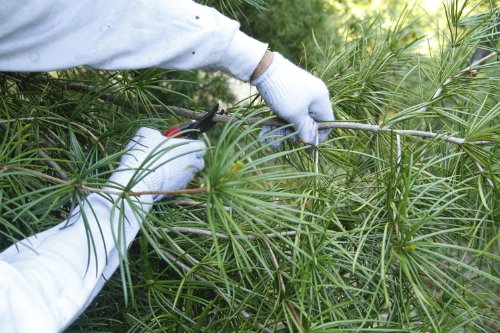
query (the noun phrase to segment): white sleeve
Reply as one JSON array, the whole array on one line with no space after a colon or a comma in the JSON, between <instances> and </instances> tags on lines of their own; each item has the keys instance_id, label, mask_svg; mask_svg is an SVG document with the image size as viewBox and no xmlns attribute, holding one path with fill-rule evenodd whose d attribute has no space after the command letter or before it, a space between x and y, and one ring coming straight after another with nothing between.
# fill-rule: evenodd
<instances>
[{"instance_id":1,"label":"white sleeve","mask_svg":"<svg viewBox=\"0 0 500 333\"><path fill-rule=\"evenodd\" d=\"M248 80L265 53L267 45L249 37L240 31L238 22L231 20L212 8L201 5L189 0L82 0L78 1L56 0L0 0L0 71L47 71L83 65L101 69L133 69L156 67L175 69L188 69L203 68L223 70L242 80Z\"/></svg>"},{"instance_id":2,"label":"white sleeve","mask_svg":"<svg viewBox=\"0 0 500 333\"><path fill-rule=\"evenodd\" d=\"M73 210L70 218L55 227L16 243L0 254L0 332L35 332L46 333L61 332L80 315L98 293L106 281L118 267L120 254L124 254L140 228L140 224L144 216L151 208L152 196L141 197L141 202L135 201L131 203L113 196L103 196L96 194L90 194L83 203Z\"/></svg>"}]
</instances>

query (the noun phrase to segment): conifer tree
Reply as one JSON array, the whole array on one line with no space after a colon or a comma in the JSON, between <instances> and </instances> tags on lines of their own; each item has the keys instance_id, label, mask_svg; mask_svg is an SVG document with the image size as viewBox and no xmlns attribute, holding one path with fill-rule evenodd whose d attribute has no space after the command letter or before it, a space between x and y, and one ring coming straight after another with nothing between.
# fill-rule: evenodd
<instances>
[{"instance_id":1,"label":"conifer tree","mask_svg":"<svg viewBox=\"0 0 500 333\"><path fill-rule=\"evenodd\" d=\"M283 142L278 150L257 137L263 124L291 127L272 117L269 109L254 96L239 102L230 94L224 75L199 71L183 72L154 69L108 72L82 67L47 73L0 73L0 249L61 222L89 193L98 192L116 166L125 145L140 125L161 129L201 116L217 100L229 105L226 114L215 117L220 124L204 137L209 146L205 169L190 186L191 191L177 193L156 204L142 226L140 235L121 260L120 268L86 312L70 327L69 332L491 332L499 329L499 167L500 65L498 51L500 10L494 1L446 0L437 16L423 15L418 2L389 15L382 11L362 18L347 15L350 1L310 1L290 1L290 14L318 12L316 21L305 15L301 27L314 23L312 31L295 31L290 43L303 33L308 42L287 49L286 36L274 42L259 25L259 13L277 19L273 8L282 8L288 1L240 0L204 1L241 20L244 28L264 39L323 79L329 88L337 120L319 125L333 129L328 141L315 150L271 132L269 137ZM424 35L424 27L434 33Z\"/></svg>"}]
</instances>

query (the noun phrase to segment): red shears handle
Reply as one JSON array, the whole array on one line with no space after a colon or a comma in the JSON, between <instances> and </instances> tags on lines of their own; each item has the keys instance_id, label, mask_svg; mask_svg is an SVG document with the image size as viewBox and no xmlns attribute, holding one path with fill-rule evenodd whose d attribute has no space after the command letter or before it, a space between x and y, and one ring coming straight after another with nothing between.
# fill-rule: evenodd
<instances>
[{"instance_id":1,"label":"red shears handle","mask_svg":"<svg viewBox=\"0 0 500 333\"><path fill-rule=\"evenodd\" d=\"M167 137L178 138L182 137L183 138L194 139L198 138L199 134L203 133L207 131L215 125L215 121L213 119L217 113L219 109L219 104L217 103L214 107L202 117L196 121L171 128L164 133L163 135Z\"/></svg>"}]
</instances>

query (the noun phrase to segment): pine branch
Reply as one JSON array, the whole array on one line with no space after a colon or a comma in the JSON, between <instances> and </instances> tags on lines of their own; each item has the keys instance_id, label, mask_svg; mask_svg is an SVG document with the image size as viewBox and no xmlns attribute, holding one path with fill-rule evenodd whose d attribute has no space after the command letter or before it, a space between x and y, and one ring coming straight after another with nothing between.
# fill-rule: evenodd
<instances>
[{"instance_id":1,"label":"pine branch","mask_svg":"<svg viewBox=\"0 0 500 333\"><path fill-rule=\"evenodd\" d=\"M211 237L213 236L212 231L199 228L183 227L173 227L171 228L162 228L161 230L168 233L174 232L181 233L191 234L200 236ZM230 235L224 233L216 232L215 235L218 238L224 240L238 239L257 240L262 236L250 235L235 235L231 237ZM285 237L285 236L292 237L299 233L295 231L285 231L283 232L266 234L264 237L272 238Z\"/></svg>"},{"instance_id":2,"label":"pine branch","mask_svg":"<svg viewBox=\"0 0 500 333\"><path fill-rule=\"evenodd\" d=\"M35 171L27 168L19 167L11 165L5 165L0 169L0 173L5 173L9 171L15 171L24 172L34 176L48 180L52 182L60 184L65 185L72 183L71 181L66 181L68 180L61 179L45 174L41 172Z\"/></svg>"},{"instance_id":3,"label":"pine branch","mask_svg":"<svg viewBox=\"0 0 500 333\"><path fill-rule=\"evenodd\" d=\"M405 135L426 138L431 139L435 138L452 143L460 145L467 144L481 145L494 144L496 143L496 141L484 140L476 141L472 141L468 142L467 139L458 137L444 135L439 133L423 131L413 130L407 130L387 129L378 125L356 123L350 122L325 122L319 124L319 129L326 128L337 128L359 130L377 133L378 132L388 132L392 131L397 134L401 135Z\"/></svg>"},{"instance_id":4,"label":"pine branch","mask_svg":"<svg viewBox=\"0 0 500 333\"><path fill-rule=\"evenodd\" d=\"M466 144L481 145L495 144L495 141L484 140L468 142L466 138L455 137L433 132L420 131L414 130L391 130L398 134L431 139L435 138L452 143L460 145ZM319 124L319 129L347 129L375 132L391 131L390 127L382 127L377 125L356 123L357 122L324 122ZM150 105L156 112L170 112L176 115L195 120L201 118L206 114L203 112L198 112L174 106ZM57 84L69 90L86 93L97 91L95 87L85 84L61 80L54 80ZM285 126L289 124L277 118L273 119L265 119L254 117L244 119L243 123L248 125L259 123L260 125L275 126ZM102 99L121 107L132 107L131 103L122 99L117 94L107 93L98 96ZM226 115L216 115L213 120L221 123L231 122L236 120L234 117ZM485 61L497 53L494 52L459 72L458 76ZM143 111L147 110L144 106L138 105L139 110ZM441 95L442 88L439 93Z\"/></svg>"},{"instance_id":5,"label":"pine branch","mask_svg":"<svg viewBox=\"0 0 500 333\"><path fill-rule=\"evenodd\" d=\"M66 180L54 177L41 172L22 167L15 166L11 165L5 165L0 169L0 173L5 173L9 171L17 171L27 173L32 176L45 179L54 183L65 185L72 185L78 190L83 192L102 193L121 196L126 195L130 196L157 195L170 195L191 194L207 192L207 188L197 188L176 190L156 191L138 191L136 192L132 191L126 192L107 189L90 187L80 183L75 183L70 180Z\"/></svg>"},{"instance_id":6,"label":"pine branch","mask_svg":"<svg viewBox=\"0 0 500 333\"><path fill-rule=\"evenodd\" d=\"M57 163L53 160L42 150L41 151L40 149L39 154L43 159L43 161L53 168L59 175L61 179L66 180L66 181L70 179L69 178L68 176L62 169L59 165L58 163Z\"/></svg>"}]
</instances>

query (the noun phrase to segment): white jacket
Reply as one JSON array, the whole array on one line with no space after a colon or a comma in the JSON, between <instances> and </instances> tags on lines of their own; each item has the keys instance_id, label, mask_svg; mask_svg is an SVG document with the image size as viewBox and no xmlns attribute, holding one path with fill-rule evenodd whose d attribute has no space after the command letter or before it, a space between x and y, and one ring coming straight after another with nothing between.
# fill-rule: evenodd
<instances>
[{"instance_id":1,"label":"white jacket","mask_svg":"<svg viewBox=\"0 0 500 333\"><path fill-rule=\"evenodd\" d=\"M238 23L224 16L212 8L200 5L189 0L0 0L0 71L46 71L84 65L102 69L134 69L152 67L175 69L187 69L204 68L221 70L230 73L239 79L247 81L264 55L267 45L249 37L240 31Z\"/></svg>"},{"instance_id":2,"label":"white jacket","mask_svg":"<svg viewBox=\"0 0 500 333\"><path fill-rule=\"evenodd\" d=\"M103 69L133 69L151 67L178 69L206 68L223 70L242 80L248 80L265 53L267 45L253 39L239 31L239 24L225 17L215 10L186 0L0 0L0 71L46 71L82 65ZM23 332L61 332L83 312L118 266L120 252L124 252L139 230L142 217L151 207L153 199L149 196L141 196L143 213L135 215L129 205L120 201L116 197L91 194L85 202L73 211L70 218L59 225L15 244L0 254L0 333ZM120 222L120 213L124 218L125 223Z\"/></svg>"}]
</instances>

